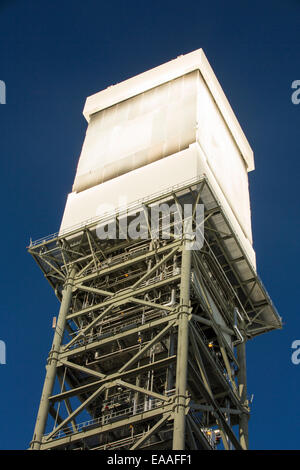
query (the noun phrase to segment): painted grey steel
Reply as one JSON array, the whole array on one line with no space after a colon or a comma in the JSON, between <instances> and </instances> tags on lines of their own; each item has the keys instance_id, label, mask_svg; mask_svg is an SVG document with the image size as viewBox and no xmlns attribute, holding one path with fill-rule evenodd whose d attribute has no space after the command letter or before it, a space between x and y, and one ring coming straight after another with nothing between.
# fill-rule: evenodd
<instances>
[{"instance_id":1,"label":"painted grey steel","mask_svg":"<svg viewBox=\"0 0 300 470\"><path fill-rule=\"evenodd\" d=\"M191 266L191 256L192 252L186 244L189 244L188 240L184 239L184 243L182 249L181 274L179 315L178 326L177 364L176 373L176 390L177 400L174 415L173 448L175 450L185 450L185 435L187 391L188 350L189 336L189 325L190 303L190 288ZM184 234L185 238L188 234Z\"/></svg>"},{"instance_id":2,"label":"painted grey steel","mask_svg":"<svg viewBox=\"0 0 300 470\"><path fill-rule=\"evenodd\" d=\"M67 233L46 238L30 245L28 250L37 262L61 303L33 438L30 449L132 449L248 449L248 422L250 410L247 394L245 344L249 338L281 327L281 321L263 285L244 253L236 259L230 253L239 249L239 242L207 180L203 178L142 203L145 210L167 198L169 204L204 203L204 244L200 251L187 250L187 237L153 240L150 233L146 240L99 240L96 235L97 220Z\"/></svg>"},{"instance_id":3,"label":"painted grey steel","mask_svg":"<svg viewBox=\"0 0 300 470\"><path fill-rule=\"evenodd\" d=\"M75 272L75 268L72 268L70 275L67 279L63 290L61 304L56 326L52 346L49 355L46 367L46 374L39 408L32 442L32 449L40 449L42 438L45 428L49 410L49 398L52 392L55 379L59 352L65 328L67 314L71 303L73 283Z\"/></svg>"}]
</instances>

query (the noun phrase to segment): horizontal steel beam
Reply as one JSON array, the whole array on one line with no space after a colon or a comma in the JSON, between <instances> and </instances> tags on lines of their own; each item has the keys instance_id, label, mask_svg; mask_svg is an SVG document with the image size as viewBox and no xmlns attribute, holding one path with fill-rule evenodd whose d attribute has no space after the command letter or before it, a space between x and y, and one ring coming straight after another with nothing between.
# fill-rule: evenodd
<instances>
[{"instance_id":1,"label":"horizontal steel beam","mask_svg":"<svg viewBox=\"0 0 300 470\"><path fill-rule=\"evenodd\" d=\"M99 386L105 383L108 383L112 381L133 375L137 374L141 374L150 370L154 370L165 367L172 363L176 361L176 355L175 355L147 364L121 373L117 373L109 375L104 378L94 382L86 384L58 394L49 397L50 402L54 402L56 401L63 400L72 396L77 396L90 391Z\"/></svg>"},{"instance_id":2,"label":"horizontal steel beam","mask_svg":"<svg viewBox=\"0 0 300 470\"><path fill-rule=\"evenodd\" d=\"M134 335L152 329L164 323L177 319L177 313L165 316L156 320L153 320L144 324L117 334L113 335L113 334L107 337L102 339L98 339L91 343L86 344L77 348L72 349L68 351L62 349L59 355L59 359L71 358L72 357L79 356L83 353L88 352L101 347L105 346L113 342L124 339L128 336Z\"/></svg>"},{"instance_id":3,"label":"horizontal steel beam","mask_svg":"<svg viewBox=\"0 0 300 470\"><path fill-rule=\"evenodd\" d=\"M117 306L130 302L134 292L134 296L142 295L153 289L159 288L163 286L181 280L181 274L177 275L171 276L165 279L149 285L147 285L134 291L129 289L124 293L120 292L120 293L113 296L109 299L99 304L94 305L83 309L77 312L72 313L67 316L67 320L72 320L79 317L101 309L109 306L113 304Z\"/></svg>"},{"instance_id":4,"label":"horizontal steel beam","mask_svg":"<svg viewBox=\"0 0 300 470\"><path fill-rule=\"evenodd\" d=\"M110 274L121 269L125 269L133 265L138 263L147 261L149 258L158 256L172 249L181 245L181 241L175 241L171 242L165 246L157 248L156 250L147 251L141 255L134 257L128 259L128 260L124 261L104 267L100 269L96 272L83 276L75 278L75 287L79 282L79 284L91 281L102 276L105 276Z\"/></svg>"},{"instance_id":5,"label":"horizontal steel beam","mask_svg":"<svg viewBox=\"0 0 300 470\"><path fill-rule=\"evenodd\" d=\"M112 431L118 428L125 426L133 425L140 422L148 420L156 416L160 415L164 413L168 413L172 412L173 403L169 405L166 405L135 415L125 418L113 423L111 423L78 433L68 435L68 436L57 439L55 439L47 443L44 439L41 445L41 450L46 450L57 447L69 444L98 434L107 432L108 431Z\"/></svg>"}]
</instances>

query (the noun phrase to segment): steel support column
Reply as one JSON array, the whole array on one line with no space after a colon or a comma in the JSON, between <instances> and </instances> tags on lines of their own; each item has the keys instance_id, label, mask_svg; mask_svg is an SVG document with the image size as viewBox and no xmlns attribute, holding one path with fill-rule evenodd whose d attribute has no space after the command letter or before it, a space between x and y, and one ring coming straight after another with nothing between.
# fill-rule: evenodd
<instances>
[{"instance_id":1,"label":"steel support column","mask_svg":"<svg viewBox=\"0 0 300 470\"><path fill-rule=\"evenodd\" d=\"M65 234L57 234L30 244L29 250L53 288L62 298L58 319L48 363L31 449L75 449L153 449L196 450L224 448L248 449L248 407L247 396L245 343L240 343L242 335L245 341L270 329L270 314L274 324L273 329L278 328L280 323L266 293L247 260L224 213L207 180L198 178L147 200L148 209L161 202L182 207L187 203L198 204L204 204L205 223L203 248L192 251L192 217L184 215L183 239L162 238L165 218L161 212L158 239L97 239L98 220L93 221L84 229L79 227ZM170 221L170 228L174 227L175 216ZM247 284L255 281L255 289ZM239 425L239 439L235 434ZM240 315L234 315L238 307Z\"/></svg>"},{"instance_id":2,"label":"steel support column","mask_svg":"<svg viewBox=\"0 0 300 470\"><path fill-rule=\"evenodd\" d=\"M241 402L244 406L247 406L247 389L246 366L246 346L245 342L241 342L243 343L237 345L236 349L237 353L237 357L239 365L239 369L237 377L238 381L239 391ZM248 431L248 421L249 417L248 413L241 413L239 420L239 433L240 443L243 449L247 450L249 446Z\"/></svg>"},{"instance_id":3,"label":"steel support column","mask_svg":"<svg viewBox=\"0 0 300 470\"><path fill-rule=\"evenodd\" d=\"M75 269L73 268L65 283L62 293L62 299L53 340L46 367L46 375L43 388L35 427L33 437L31 444L31 450L40 450L41 442L45 429L49 410L49 398L51 395L55 381L58 356L60 347L62 343L63 335L65 329L66 319L71 302L72 296L73 281L75 274Z\"/></svg>"},{"instance_id":4,"label":"steel support column","mask_svg":"<svg viewBox=\"0 0 300 470\"><path fill-rule=\"evenodd\" d=\"M173 450L185 450L185 430L186 408L187 371L188 365L188 342L189 326L190 288L191 266L191 251L187 245L189 242L185 240L182 250L181 278L180 291L180 309L178 331L177 362L176 375L176 407L174 413L173 446Z\"/></svg>"}]
</instances>

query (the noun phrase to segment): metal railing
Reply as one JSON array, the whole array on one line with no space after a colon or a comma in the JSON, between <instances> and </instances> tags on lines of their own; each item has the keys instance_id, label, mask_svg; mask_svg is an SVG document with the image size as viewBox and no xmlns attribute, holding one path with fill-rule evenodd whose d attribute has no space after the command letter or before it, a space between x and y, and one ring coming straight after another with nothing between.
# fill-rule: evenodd
<instances>
[{"instance_id":1,"label":"metal railing","mask_svg":"<svg viewBox=\"0 0 300 470\"><path fill-rule=\"evenodd\" d=\"M30 240L29 247L33 247L38 245L52 240L56 238L64 236L80 229L83 229L98 222L104 222L109 220L113 217L119 216L123 215L140 207L144 204L151 201L156 198L161 196L162 198L167 195L177 190L182 189L201 182L205 177L197 175L190 179L172 186L166 188L161 191L156 192L143 198L137 200L127 205L121 206L112 211L107 212L100 216L96 216L85 220L84 221L69 227L65 229L41 238L34 241Z\"/></svg>"},{"instance_id":2,"label":"metal railing","mask_svg":"<svg viewBox=\"0 0 300 470\"><path fill-rule=\"evenodd\" d=\"M143 412L158 408L166 402L158 399L154 399L150 398L149 401L150 406L145 410L145 403L142 403L136 406L133 405L127 408L120 410L113 411L109 410L108 412L97 418L85 421L68 428L69 429L61 429L60 431L53 435L53 439L57 439L68 436L73 434L82 432L86 431L95 427L103 426L110 423L121 420L123 418L143 413ZM50 433L44 434L46 438L52 431Z\"/></svg>"},{"instance_id":3,"label":"metal railing","mask_svg":"<svg viewBox=\"0 0 300 470\"><path fill-rule=\"evenodd\" d=\"M114 449L118 450L123 447L130 446L131 446L139 439L144 435L144 433L140 433L132 436L129 436L125 438L109 443L103 444L98 447L91 449L94 450L114 450Z\"/></svg>"},{"instance_id":4,"label":"metal railing","mask_svg":"<svg viewBox=\"0 0 300 470\"><path fill-rule=\"evenodd\" d=\"M208 428L205 424L200 418L198 415L193 412L190 412L190 415L194 422L197 426L199 430L205 438L209 444L211 448L215 450L216 446L216 440L214 431L212 428Z\"/></svg>"},{"instance_id":5,"label":"metal railing","mask_svg":"<svg viewBox=\"0 0 300 470\"><path fill-rule=\"evenodd\" d=\"M79 347L105 338L120 333L133 329L150 321L151 320L165 316L165 311L159 308L156 310L151 310L150 312L146 312L143 320L141 313L132 318L126 321L122 320L117 324L111 326L105 327L99 332L89 336L84 336L79 339L74 343L72 345L70 349L78 348ZM77 333L79 335L80 331L79 329Z\"/></svg>"},{"instance_id":6,"label":"metal railing","mask_svg":"<svg viewBox=\"0 0 300 470\"><path fill-rule=\"evenodd\" d=\"M229 378L227 373L225 371L225 365L222 365L222 364L214 352L213 354L212 352L211 356L218 367L219 371L221 373L232 389L232 384ZM193 324L196 328L198 332L202 338L203 341L207 347L208 349L208 345L210 342L202 330L197 323L198 322L194 322Z\"/></svg>"}]
</instances>

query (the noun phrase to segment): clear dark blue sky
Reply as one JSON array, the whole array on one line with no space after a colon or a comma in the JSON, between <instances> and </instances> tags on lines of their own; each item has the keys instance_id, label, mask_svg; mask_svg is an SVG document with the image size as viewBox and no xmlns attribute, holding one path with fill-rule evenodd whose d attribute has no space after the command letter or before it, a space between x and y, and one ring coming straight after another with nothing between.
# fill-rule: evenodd
<instances>
[{"instance_id":1,"label":"clear dark blue sky","mask_svg":"<svg viewBox=\"0 0 300 470\"><path fill-rule=\"evenodd\" d=\"M51 321L58 309L58 303L50 287L25 249L30 236L34 239L58 230L67 194L71 188L86 128L82 112L86 96L198 48L203 48L228 98L255 153L256 170L250 174L253 232L259 274L285 323L283 330L270 333L248 343L248 378L249 394L254 394L250 431L250 444L253 449L299 449L299 387L300 367L291 363L291 343L300 337L299 302L299 204L300 106L291 103L291 83L300 78L300 1L251 1L153 0L149 1L53 0L0 0L0 79L5 81L7 88L7 104L0 105L1 225L1 310L0 339L7 343L7 365L0 365L0 449L25 449L31 439L45 371L45 363L52 337Z\"/></svg>"}]
</instances>

